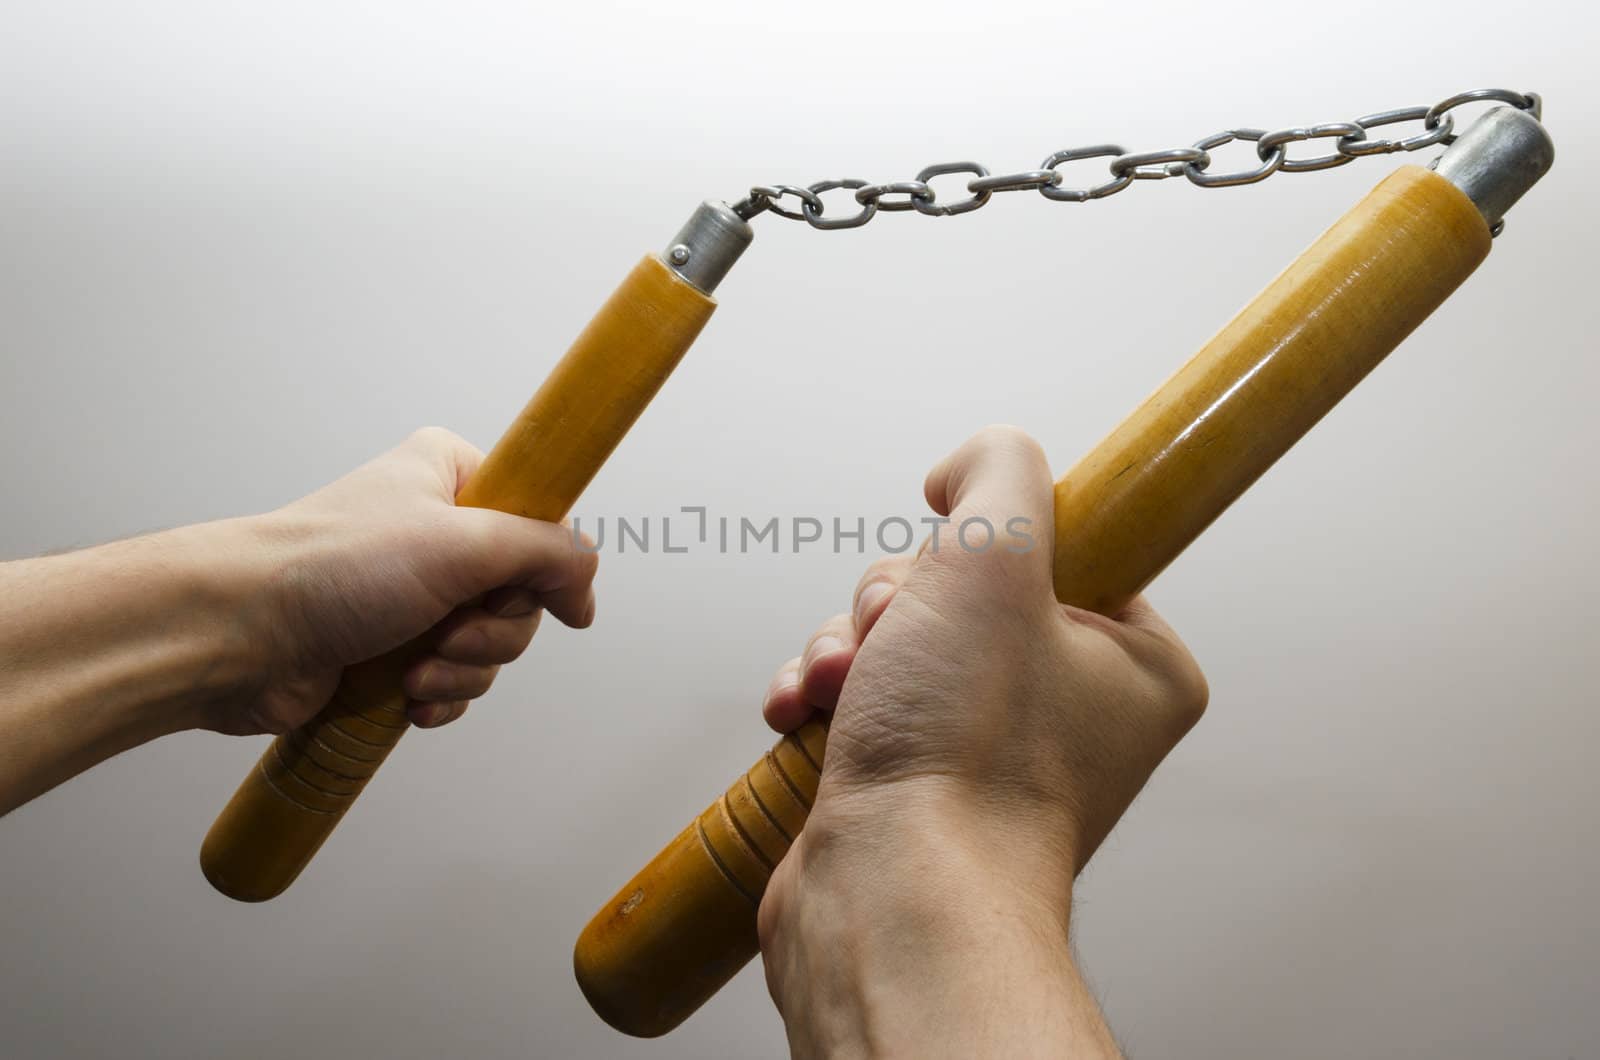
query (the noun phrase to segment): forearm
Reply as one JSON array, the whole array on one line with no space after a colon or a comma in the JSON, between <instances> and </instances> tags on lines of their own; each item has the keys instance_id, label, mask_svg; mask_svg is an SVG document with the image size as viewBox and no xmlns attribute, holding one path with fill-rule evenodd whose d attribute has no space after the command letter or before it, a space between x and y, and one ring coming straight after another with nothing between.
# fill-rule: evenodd
<instances>
[{"instance_id":1,"label":"forearm","mask_svg":"<svg viewBox=\"0 0 1600 1060\"><path fill-rule=\"evenodd\" d=\"M966 1057L975 1056L1103 1058L1119 1055L1098 1008L1071 957L1067 935L1070 870L1016 862L1000 867L1003 848L964 835L968 826L945 817L913 830L901 827L852 838L808 831L790 856L798 856L795 893L763 940L769 978L797 1057Z\"/></svg>"},{"instance_id":2,"label":"forearm","mask_svg":"<svg viewBox=\"0 0 1600 1060\"><path fill-rule=\"evenodd\" d=\"M250 679L251 634L241 617L241 603L248 595L246 523L229 522L179 529L66 554L0 564L0 814L113 755L161 735L198 726L218 701L239 691Z\"/></svg>"}]
</instances>

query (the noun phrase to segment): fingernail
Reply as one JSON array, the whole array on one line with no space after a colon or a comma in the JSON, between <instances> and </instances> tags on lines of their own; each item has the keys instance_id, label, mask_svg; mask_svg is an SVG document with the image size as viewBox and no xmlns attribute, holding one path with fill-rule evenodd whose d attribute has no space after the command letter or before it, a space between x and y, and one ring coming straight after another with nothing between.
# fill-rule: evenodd
<instances>
[{"instance_id":1,"label":"fingernail","mask_svg":"<svg viewBox=\"0 0 1600 1060\"><path fill-rule=\"evenodd\" d=\"M843 642L835 636L826 635L817 638L809 647L806 653L802 669L808 667L818 659L843 649Z\"/></svg>"},{"instance_id":2,"label":"fingernail","mask_svg":"<svg viewBox=\"0 0 1600 1060\"><path fill-rule=\"evenodd\" d=\"M432 664L427 664L418 674L413 685L414 698L426 700L431 697L435 675L438 668Z\"/></svg>"},{"instance_id":3,"label":"fingernail","mask_svg":"<svg viewBox=\"0 0 1600 1060\"><path fill-rule=\"evenodd\" d=\"M492 612L496 615L505 618L519 617L530 614L535 610L535 603L532 595L526 592L520 592L511 596Z\"/></svg>"},{"instance_id":4,"label":"fingernail","mask_svg":"<svg viewBox=\"0 0 1600 1060\"><path fill-rule=\"evenodd\" d=\"M483 637L482 631L469 626L454 631L438 645L438 653L447 657L456 657L463 653L470 643L475 647L480 647Z\"/></svg>"},{"instance_id":5,"label":"fingernail","mask_svg":"<svg viewBox=\"0 0 1600 1060\"><path fill-rule=\"evenodd\" d=\"M892 587L885 581L875 581L862 589L857 598L854 610L854 619L858 630L865 624L865 620L874 610L892 591Z\"/></svg>"},{"instance_id":6,"label":"fingernail","mask_svg":"<svg viewBox=\"0 0 1600 1060\"><path fill-rule=\"evenodd\" d=\"M413 724L418 727L427 728L438 724L443 714L444 709L443 705L430 705L417 711L413 719Z\"/></svg>"},{"instance_id":7,"label":"fingernail","mask_svg":"<svg viewBox=\"0 0 1600 1060\"><path fill-rule=\"evenodd\" d=\"M799 684L799 672L795 669L785 669L776 674L771 683L765 697L765 702L769 702L780 693Z\"/></svg>"}]
</instances>

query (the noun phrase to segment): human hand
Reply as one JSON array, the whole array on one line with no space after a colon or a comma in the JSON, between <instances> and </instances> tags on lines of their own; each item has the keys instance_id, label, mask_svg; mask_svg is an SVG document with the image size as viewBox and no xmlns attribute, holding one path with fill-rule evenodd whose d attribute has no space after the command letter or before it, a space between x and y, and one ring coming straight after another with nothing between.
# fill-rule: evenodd
<instances>
[{"instance_id":1,"label":"human hand","mask_svg":"<svg viewBox=\"0 0 1600 1060\"><path fill-rule=\"evenodd\" d=\"M834 710L822 780L808 824L772 877L759 913L770 987L785 1016L854 1007L846 1023L895 1025L895 1014L865 1014L851 998L885 998L910 978L909 1010L937 1027L940 995L965 1011L986 1011L972 990L1007 982L1008 1005L1049 982L1081 986L1065 946L1072 881L1170 749L1200 717L1208 698L1204 677L1175 634L1141 598L1113 619L1059 604L1052 588L1053 500L1051 477L1039 446L1015 429L990 428L940 463L927 478L926 496L935 512L950 519L917 555L880 560L861 580L851 611L822 625L802 656L781 668L763 705L766 718L779 732L795 729L816 711ZM1033 545L1013 550L1003 536L981 551L961 547L958 528L972 518L1025 527ZM824 1052L850 1034L820 1017L805 1016L790 1026L797 1052ZM1114 1053L1100 1023L1042 1004L1028 1019L1058 1018L1063 1030Z\"/></svg>"},{"instance_id":2,"label":"human hand","mask_svg":"<svg viewBox=\"0 0 1600 1060\"><path fill-rule=\"evenodd\" d=\"M453 501L484 455L448 430L430 428L321 490L268 515L218 525L249 539L239 545L260 577L248 608L256 678L247 694L219 704L206 726L228 733L281 732L301 726L326 704L344 668L421 637L428 646L403 677L409 718L423 728L444 724L462 715L469 701L487 692L500 666L517 658L533 637L544 609L574 629L592 622L597 550L581 548L568 528L483 509L456 507Z\"/></svg>"}]
</instances>

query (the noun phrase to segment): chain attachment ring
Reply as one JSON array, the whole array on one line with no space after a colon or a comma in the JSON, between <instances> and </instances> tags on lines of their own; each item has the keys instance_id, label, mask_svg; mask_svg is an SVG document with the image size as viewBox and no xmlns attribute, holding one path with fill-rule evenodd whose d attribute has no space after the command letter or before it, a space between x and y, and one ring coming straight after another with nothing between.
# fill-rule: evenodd
<instances>
[{"instance_id":1,"label":"chain attachment ring","mask_svg":"<svg viewBox=\"0 0 1600 1060\"><path fill-rule=\"evenodd\" d=\"M1430 108L1423 119L1425 127L1430 129L1439 124L1445 114L1456 107L1472 102L1485 101L1502 102L1529 112L1534 118L1540 119L1542 110L1542 98L1536 93L1521 93L1508 90L1491 88L1466 91L1447 98ZM1440 140L1445 144L1452 143L1456 137L1452 135Z\"/></svg>"},{"instance_id":2,"label":"chain attachment ring","mask_svg":"<svg viewBox=\"0 0 1600 1060\"><path fill-rule=\"evenodd\" d=\"M823 205L817 195L806 188L785 184L778 184L767 186L754 186L749 190L752 201L759 199L766 201L764 209L786 219L797 220L806 220L803 209L807 205L813 207L820 215ZM798 211L786 209L780 205L779 200L785 195L793 195L802 202L802 210Z\"/></svg>"}]
</instances>

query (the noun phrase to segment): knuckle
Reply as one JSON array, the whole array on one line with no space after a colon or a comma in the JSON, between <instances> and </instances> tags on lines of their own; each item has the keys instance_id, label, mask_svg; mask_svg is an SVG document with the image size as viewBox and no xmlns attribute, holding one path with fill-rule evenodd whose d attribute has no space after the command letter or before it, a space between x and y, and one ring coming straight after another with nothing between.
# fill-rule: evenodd
<instances>
[{"instance_id":1,"label":"knuckle","mask_svg":"<svg viewBox=\"0 0 1600 1060\"><path fill-rule=\"evenodd\" d=\"M880 581L891 582L898 582L905 566L905 557L900 555L891 555L877 558L869 564L859 581L857 591L866 586Z\"/></svg>"},{"instance_id":2,"label":"knuckle","mask_svg":"<svg viewBox=\"0 0 1600 1060\"><path fill-rule=\"evenodd\" d=\"M462 699L467 700L478 698L489 691L497 674L498 666L490 666L473 669L469 674L464 676L461 687Z\"/></svg>"},{"instance_id":3,"label":"knuckle","mask_svg":"<svg viewBox=\"0 0 1600 1060\"><path fill-rule=\"evenodd\" d=\"M419 428L412 432L410 436L423 442L459 442L461 436L449 428L443 428L434 423L430 423L424 428Z\"/></svg>"},{"instance_id":4,"label":"knuckle","mask_svg":"<svg viewBox=\"0 0 1600 1060\"><path fill-rule=\"evenodd\" d=\"M440 426L430 425L416 429L407 439L408 443L419 448L432 449L459 444L463 440L454 432Z\"/></svg>"},{"instance_id":5,"label":"knuckle","mask_svg":"<svg viewBox=\"0 0 1600 1060\"><path fill-rule=\"evenodd\" d=\"M1175 722L1182 732L1186 732L1201 720L1209 704L1210 693L1209 684L1201 668L1191 654L1180 644L1172 644L1162 674L1167 692L1166 699Z\"/></svg>"},{"instance_id":6,"label":"knuckle","mask_svg":"<svg viewBox=\"0 0 1600 1060\"><path fill-rule=\"evenodd\" d=\"M509 649L518 655L529 646L539 627L542 614L542 610L535 610L532 614L518 618L514 620L513 632L509 639Z\"/></svg>"},{"instance_id":7,"label":"knuckle","mask_svg":"<svg viewBox=\"0 0 1600 1060\"><path fill-rule=\"evenodd\" d=\"M263 710L252 710L249 715L249 726L263 735L282 736L295 730L297 720L277 710L267 709Z\"/></svg>"},{"instance_id":8,"label":"knuckle","mask_svg":"<svg viewBox=\"0 0 1600 1060\"><path fill-rule=\"evenodd\" d=\"M1138 628L1118 626L1123 649L1154 683L1183 733L1200 720L1209 705L1210 694L1209 683L1199 663L1176 633L1163 622L1154 627Z\"/></svg>"},{"instance_id":9,"label":"knuckle","mask_svg":"<svg viewBox=\"0 0 1600 1060\"><path fill-rule=\"evenodd\" d=\"M1023 428L1010 424L996 423L985 426L974 437L973 442L985 449L1034 453L1043 453L1039 443Z\"/></svg>"},{"instance_id":10,"label":"knuckle","mask_svg":"<svg viewBox=\"0 0 1600 1060\"><path fill-rule=\"evenodd\" d=\"M853 615L845 613L833 616L823 622L811 636L802 655L802 659L809 660L812 654L812 650L819 641L826 637L839 638L853 629Z\"/></svg>"},{"instance_id":11,"label":"knuckle","mask_svg":"<svg viewBox=\"0 0 1600 1060\"><path fill-rule=\"evenodd\" d=\"M429 727L436 728L453 723L459 719L466 713L468 706L467 701L457 701L447 705L447 707Z\"/></svg>"},{"instance_id":12,"label":"knuckle","mask_svg":"<svg viewBox=\"0 0 1600 1060\"><path fill-rule=\"evenodd\" d=\"M581 547L581 541L569 528L555 524L534 523L517 524L520 528L528 531L527 542L534 554L543 558L545 562L560 568L574 578L580 576L592 561L597 562L597 556Z\"/></svg>"},{"instance_id":13,"label":"knuckle","mask_svg":"<svg viewBox=\"0 0 1600 1060\"><path fill-rule=\"evenodd\" d=\"M482 656L492 650L495 644L496 632L492 623L485 621L467 621L462 623L453 631L448 633L440 642L439 655L459 661Z\"/></svg>"},{"instance_id":14,"label":"knuckle","mask_svg":"<svg viewBox=\"0 0 1600 1060\"><path fill-rule=\"evenodd\" d=\"M1185 652L1183 665L1180 670L1179 691L1187 716L1191 719L1191 723L1196 722L1203 716L1209 704L1210 696L1209 683L1197 662Z\"/></svg>"},{"instance_id":15,"label":"knuckle","mask_svg":"<svg viewBox=\"0 0 1600 1060\"><path fill-rule=\"evenodd\" d=\"M600 562L599 549L595 548L580 547L577 539L568 534L568 542L573 558L575 573L578 579L583 582L591 582L597 573Z\"/></svg>"},{"instance_id":16,"label":"knuckle","mask_svg":"<svg viewBox=\"0 0 1600 1060\"><path fill-rule=\"evenodd\" d=\"M574 527L566 522L559 524L566 531L575 549L584 555L594 557L593 566L598 567L598 557L603 548L595 537L586 531Z\"/></svg>"},{"instance_id":17,"label":"knuckle","mask_svg":"<svg viewBox=\"0 0 1600 1060\"><path fill-rule=\"evenodd\" d=\"M786 927L781 898L776 896L783 894L783 886L778 883L787 873L780 862L779 871L774 875L773 885L769 887L759 904L757 912L757 938L764 951L775 954L781 952L774 944ZM770 983L781 974L782 964L777 960L768 960L765 965Z\"/></svg>"},{"instance_id":18,"label":"knuckle","mask_svg":"<svg viewBox=\"0 0 1600 1060\"><path fill-rule=\"evenodd\" d=\"M532 637L528 637L504 644L484 657L494 666L506 665L515 662L528 648Z\"/></svg>"}]
</instances>

